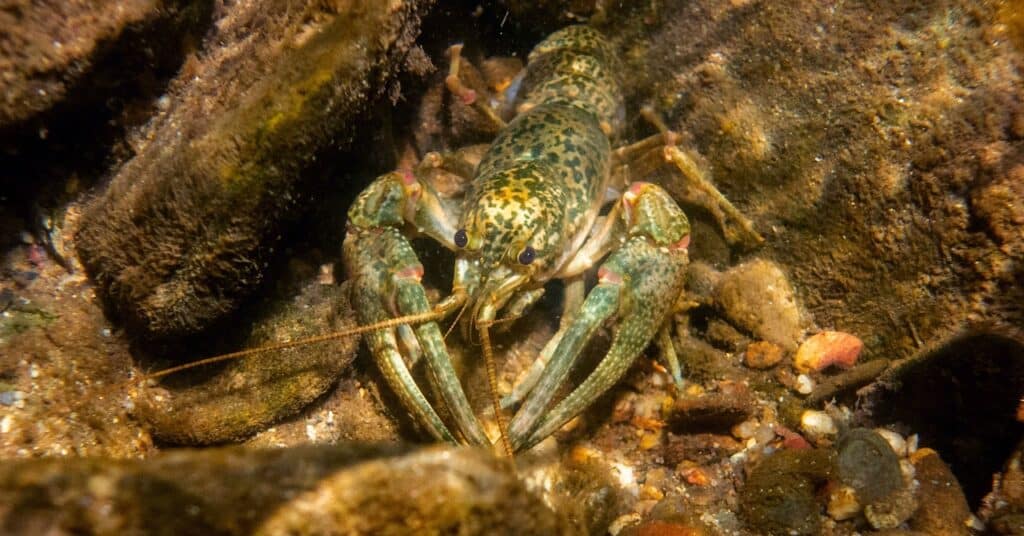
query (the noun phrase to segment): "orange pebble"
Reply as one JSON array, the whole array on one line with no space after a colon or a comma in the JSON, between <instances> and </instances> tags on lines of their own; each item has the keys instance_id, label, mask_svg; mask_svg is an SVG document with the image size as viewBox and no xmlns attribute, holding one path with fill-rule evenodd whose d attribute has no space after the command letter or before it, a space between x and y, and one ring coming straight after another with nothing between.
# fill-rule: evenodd
<instances>
[{"instance_id":1,"label":"orange pebble","mask_svg":"<svg viewBox=\"0 0 1024 536\"><path fill-rule=\"evenodd\" d=\"M777 345L766 341L756 341L747 346L744 356L744 363L747 367L755 369L765 369L773 367L781 361L783 356L783 349Z\"/></svg>"},{"instance_id":2,"label":"orange pebble","mask_svg":"<svg viewBox=\"0 0 1024 536\"><path fill-rule=\"evenodd\" d=\"M845 369L854 366L863 348L863 342L857 337L848 333L836 331L825 331L809 337L799 347L794 358L794 367L800 372L820 371L832 365Z\"/></svg>"},{"instance_id":3,"label":"orange pebble","mask_svg":"<svg viewBox=\"0 0 1024 536\"><path fill-rule=\"evenodd\" d=\"M699 486L705 486L710 484L710 479L705 470L698 467L690 467L682 470L682 475L688 484Z\"/></svg>"}]
</instances>

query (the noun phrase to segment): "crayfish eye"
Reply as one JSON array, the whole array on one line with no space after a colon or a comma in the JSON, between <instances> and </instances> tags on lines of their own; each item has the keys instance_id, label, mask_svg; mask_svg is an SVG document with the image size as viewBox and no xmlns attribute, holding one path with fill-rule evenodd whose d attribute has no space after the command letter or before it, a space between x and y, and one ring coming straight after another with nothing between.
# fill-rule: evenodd
<instances>
[{"instance_id":1,"label":"crayfish eye","mask_svg":"<svg viewBox=\"0 0 1024 536\"><path fill-rule=\"evenodd\" d=\"M518 262L524 265L529 265L534 261L536 254L535 250L530 246L526 246L520 253L518 257Z\"/></svg>"},{"instance_id":2,"label":"crayfish eye","mask_svg":"<svg viewBox=\"0 0 1024 536\"><path fill-rule=\"evenodd\" d=\"M454 242L456 246L460 248L464 248L468 243L468 237L467 233L465 229L459 229L454 236Z\"/></svg>"}]
</instances>

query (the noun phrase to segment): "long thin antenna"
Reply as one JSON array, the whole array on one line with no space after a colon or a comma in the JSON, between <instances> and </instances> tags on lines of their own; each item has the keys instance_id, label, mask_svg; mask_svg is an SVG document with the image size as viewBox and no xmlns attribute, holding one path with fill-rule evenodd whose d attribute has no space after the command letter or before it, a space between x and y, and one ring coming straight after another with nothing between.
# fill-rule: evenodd
<instances>
[{"instance_id":1,"label":"long thin antenna","mask_svg":"<svg viewBox=\"0 0 1024 536\"><path fill-rule=\"evenodd\" d=\"M468 299L462 306L448 329L443 336L443 340L447 340L448 337L455 328L469 304Z\"/></svg>"},{"instance_id":2,"label":"long thin antenna","mask_svg":"<svg viewBox=\"0 0 1024 536\"><path fill-rule=\"evenodd\" d=\"M500 437L505 453L510 460L515 458L508 436L508 426L501 408L500 398L498 394L496 365L495 364L491 346L489 331L490 322L478 322L477 324L480 334L489 383L491 399L499 430Z\"/></svg>"},{"instance_id":3,"label":"long thin antenna","mask_svg":"<svg viewBox=\"0 0 1024 536\"><path fill-rule=\"evenodd\" d=\"M417 314L394 318L367 325L318 336L243 350L211 357L144 375L143 381L155 379L192 368L225 361L232 360L264 352L275 351L335 340L375 330L389 328L404 324L416 324L439 319L441 315L436 311Z\"/></svg>"}]
</instances>

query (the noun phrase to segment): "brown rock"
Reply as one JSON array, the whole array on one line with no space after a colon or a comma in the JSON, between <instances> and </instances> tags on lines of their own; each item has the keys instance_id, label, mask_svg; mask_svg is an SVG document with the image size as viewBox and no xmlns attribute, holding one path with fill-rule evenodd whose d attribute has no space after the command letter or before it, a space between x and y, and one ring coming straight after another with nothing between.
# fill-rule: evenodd
<instances>
[{"instance_id":1,"label":"brown rock","mask_svg":"<svg viewBox=\"0 0 1024 536\"><path fill-rule=\"evenodd\" d=\"M669 434L664 451L664 457L667 465L676 465L686 460L702 465L706 465L716 462L737 452L742 449L743 445L728 435L702 433L681 435Z\"/></svg>"},{"instance_id":2,"label":"brown rock","mask_svg":"<svg viewBox=\"0 0 1024 536\"><path fill-rule=\"evenodd\" d=\"M747 348L744 354L744 364L748 367L756 369L765 369L773 367L781 361L783 356L783 349L777 345L767 341L757 341L750 344Z\"/></svg>"},{"instance_id":3,"label":"brown rock","mask_svg":"<svg viewBox=\"0 0 1024 536\"><path fill-rule=\"evenodd\" d=\"M776 263L762 259L756 259L734 267L723 274L714 295L716 303L723 311L726 317L758 338L772 342L787 350L795 349L802 332L801 314L792 288L786 275Z\"/></svg>"},{"instance_id":4,"label":"brown rock","mask_svg":"<svg viewBox=\"0 0 1024 536\"><path fill-rule=\"evenodd\" d=\"M180 445L219 444L241 440L276 423L275 439L266 438L274 446L310 441L314 442L343 439L370 441L395 440L394 422L383 416L383 408L373 400L358 395L358 382L344 381L320 404L318 420L312 414L287 424L281 422L319 398L335 384L354 358L359 339L350 337L330 342L259 353L231 361L221 370L195 370L170 378L159 387L145 390L137 403L136 414L159 440ZM301 292L290 300L276 301L260 310L254 307L257 321L248 345L254 348L282 341L293 341L354 327L355 317L349 301L349 284L338 286L307 282ZM307 418L319 421L312 432L307 432Z\"/></svg>"},{"instance_id":5,"label":"brown rock","mask_svg":"<svg viewBox=\"0 0 1024 536\"><path fill-rule=\"evenodd\" d=\"M734 388L717 392L710 392L695 396L687 396L677 399L668 418L671 427L677 431L727 431L734 425L746 420L754 413L754 399L746 388L734 383Z\"/></svg>"},{"instance_id":6,"label":"brown rock","mask_svg":"<svg viewBox=\"0 0 1024 536\"><path fill-rule=\"evenodd\" d=\"M917 451L911 458L916 471L916 479L920 486L917 493L919 506L916 512L909 521L910 528L935 536L967 536L971 534L965 523L972 514L965 497L955 476L935 451L926 448Z\"/></svg>"}]
</instances>

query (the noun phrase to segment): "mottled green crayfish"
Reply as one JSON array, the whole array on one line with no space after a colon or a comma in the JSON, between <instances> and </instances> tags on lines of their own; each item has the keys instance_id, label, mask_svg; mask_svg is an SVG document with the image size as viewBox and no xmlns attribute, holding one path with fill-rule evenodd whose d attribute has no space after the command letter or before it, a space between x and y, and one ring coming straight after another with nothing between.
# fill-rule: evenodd
<instances>
[{"instance_id":1,"label":"mottled green crayfish","mask_svg":"<svg viewBox=\"0 0 1024 536\"><path fill-rule=\"evenodd\" d=\"M489 329L500 318L516 318L539 299L550 279L565 280L567 318L536 360L525 379L500 404L506 410L522 404L506 427L495 396L495 410L507 452L528 449L576 416L618 380L655 337L672 346L664 326L684 285L690 229L687 217L672 198L657 184L629 181L634 172L673 162L687 179L695 198L714 213L730 238L760 240L750 223L698 173L669 130L614 151L608 138L616 136L624 117L620 66L610 45L595 29L575 25L556 32L534 47L509 99L514 116L485 152L459 199L444 198L423 176L424 170L454 156L432 153L413 171L384 174L363 191L350 210L343 256L351 278L356 279L354 302L361 324L368 325L405 315L430 321L376 330L366 336L370 350L391 387L416 418L437 440L490 444L463 391L436 321L465 309L478 336L494 382ZM409 242L416 235L426 235L457 254L451 295L432 306L420 281L424 269ZM609 321L616 324L610 350L589 377L566 397L552 406L552 399L593 333ZM422 359L456 426L453 434L414 381L409 368ZM584 296L584 274L597 265L598 284ZM675 382L683 382L672 347L664 348ZM456 77L449 76L449 89L462 92ZM453 53L453 71L459 60Z\"/></svg>"}]
</instances>

